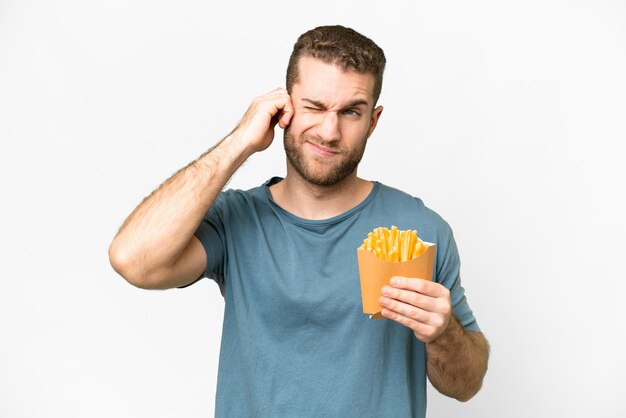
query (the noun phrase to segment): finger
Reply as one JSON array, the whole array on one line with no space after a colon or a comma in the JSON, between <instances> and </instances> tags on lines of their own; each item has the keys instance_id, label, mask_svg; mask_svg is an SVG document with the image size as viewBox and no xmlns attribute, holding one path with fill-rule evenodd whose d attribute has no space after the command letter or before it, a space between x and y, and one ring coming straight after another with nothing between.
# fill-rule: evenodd
<instances>
[{"instance_id":1,"label":"finger","mask_svg":"<svg viewBox=\"0 0 626 418\"><path fill-rule=\"evenodd\" d=\"M281 112L283 112L279 110L278 112L271 117L270 124L270 129L274 129L274 128L279 122L281 116Z\"/></svg>"},{"instance_id":2,"label":"finger","mask_svg":"<svg viewBox=\"0 0 626 418\"><path fill-rule=\"evenodd\" d=\"M418 327L419 322L415 320L399 313L390 309L384 308L381 312L382 316L389 319L393 320L399 323L412 329Z\"/></svg>"},{"instance_id":3,"label":"finger","mask_svg":"<svg viewBox=\"0 0 626 418\"><path fill-rule=\"evenodd\" d=\"M285 113L289 113L293 112L289 94L286 89L278 88L264 96L261 97L267 102L274 106L274 111L271 113L275 114L280 113L281 118Z\"/></svg>"},{"instance_id":4,"label":"finger","mask_svg":"<svg viewBox=\"0 0 626 418\"><path fill-rule=\"evenodd\" d=\"M411 319L418 322L426 324L430 324L433 314L420 308L416 306L412 305L393 299L384 296L380 298L380 303L383 307L403 316Z\"/></svg>"},{"instance_id":5,"label":"finger","mask_svg":"<svg viewBox=\"0 0 626 418\"><path fill-rule=\"evenodd\" d=\"M408 316L402 309L397 310L389 308L383 308L381 311L382 316L395 321L413 330L416 338L424 342L429 342L433 340L442 333L446 326L446 319L443 315L431 314L425 314L426 320L421 320L409 314Z\"/></svg>"},{"instance_id":6,"label":"finger","mask_svg":"<svg viewBox=\"0 0 626 418\"><path fill-rule=\"evenodd\" d=\"M415 291L400 289L389 286L384 286L382 289L382 294L387 297L404 302L430 312L434 312L439 310L438 298L434 298L430 296L419 293Z\"/></svg>"},{"instance_id":7,"label":"finger","mask_svg":"<svg viewBox=\"0 0 626 418\"><path fill-rule=\"evenodd\" d=\"M287 95L284 107L283 106L282 114L279 120L280 122L279 124L282 129L285 129L289 124L290 123L294 113L294 109L289 95Z\"/></svg>"},{"instance_id":8,"label":"finger","mask_svg":"<svg viewBox=\"0 0 626 418\"><path fill-rule=\"evenodd\" d=\"M392 310L384 308L381 312L382 316L409 328L413 331L416 338L424 342L429 342L437 335L437 329L431 325L422 323Z\"/></svg>"},{"instance_id":9,"label":"finger","mask_svg":"<svg viewBox=\"0 0 626 418\"><path fill-rule=\"evenodd\" d=\"M291 108L289 97L285 89L278 88L262 96L259 96L255 98L249 112L252 115L258 112L267 113L271 120L270 125L272 128L281 121L280 120L283 116L286 107Z\"/></svg>"},{"instance_id":10,"label":"finger","mask_svg":"<svg viewBox=\"0 0 626 418\"><path fill-rule=\"evenodd\" d=\"M395 276L390 281L390 285L396 288L411 290L419 293L433 297L443 297L449 295L449 290L444 286L438 283L423 279L417 278L411 278L399 276Z\"/></svg>"}]
</instances>

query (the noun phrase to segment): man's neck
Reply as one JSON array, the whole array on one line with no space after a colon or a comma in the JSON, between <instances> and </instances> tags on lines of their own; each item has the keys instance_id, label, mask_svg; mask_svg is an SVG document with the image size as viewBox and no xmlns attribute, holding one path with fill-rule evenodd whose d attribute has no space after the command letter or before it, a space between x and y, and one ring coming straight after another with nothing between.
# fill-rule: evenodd
<instances>
[{"instance_id":1,"label":"man's neck","mask_svg":"<svg viewBox=\"0 0 626 418\"><path fill-rule=\"evenodd\" d=\"M284 180L269 187L273 200L281 207L294 215L305 219L314 220L328 219L346 212L361 203L371 192L373 186L372 182L357 177L355 172L338 183L330 186L321 186L310 183L289 169L287 175Z\"/></svg>"}]
</instances>

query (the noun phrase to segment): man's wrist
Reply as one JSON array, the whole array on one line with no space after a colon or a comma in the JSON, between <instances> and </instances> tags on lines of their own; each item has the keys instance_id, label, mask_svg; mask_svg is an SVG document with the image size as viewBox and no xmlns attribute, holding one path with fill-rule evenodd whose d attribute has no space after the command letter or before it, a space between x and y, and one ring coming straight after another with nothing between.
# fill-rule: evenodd
<instances>
[{"instance_id":1,"label":"man's wrist","mask_svg":"<svg viewBox=\"0 0 626 418\"><path fill-rule=\"evenodd\" d=\"M436 338L432 341L426 344L430 347L434 349L444 348L456 345L462 342L464 335L465 331L464 329L457 319L454 314L451 314L447 325L444 331Z\"/></svg>"},{"instance_id":2,"label":"man's wrist","mask_svg":"<svg viewBox=\"0 0 626 418\"><path fill-rule=\"evenodd\" d=\"M253 152L243 145L236 131L233 131L216 145L201 156L196 161L200 167L208 170L213 173L222 172L228 172L232 175L236 170Z\"/></svg>"}]
</instances>

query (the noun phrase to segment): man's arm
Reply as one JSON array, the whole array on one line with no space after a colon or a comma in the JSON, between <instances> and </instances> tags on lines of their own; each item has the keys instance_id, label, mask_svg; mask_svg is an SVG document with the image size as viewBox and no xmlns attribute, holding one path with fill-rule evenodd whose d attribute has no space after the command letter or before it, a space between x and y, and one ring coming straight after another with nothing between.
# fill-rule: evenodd
<instances>
[{"instance_id":1,"label":"man's arm","mask_svg":"<svg viewBox=\"0 0 626 418\"><path fill-rule=\"evenodd\" d=\"M455 316L451 315L448 327L439 337L430 343L426 343L427 361L427 371L429 379L435 388L443 394L455 398L460 401L466 401L473 397L480 389L487 367L489 352L489 345L482 333L467 331L461 326Z\"/></svg>"},{"instance_id":2,"label":"man's arm","mask_svg":"<svg viewBox=\"0 0 626 418\"><path fill-rule=\"evenodd\" d=\"M395 277L390 280L390 285L382 288L381 304L384 308L381 312L384 317L391 319L412 329L416 338L426 343L427 371L431 383L443 394L466 402L480 390L487 369L489 346L482 333L468 332L460 324L452 312L450 293L446 287L438 283L415 278Z\"/></svg>"},{"instance_id":3,"label":"man's arm","mask_svg":"<svg viewBox=\"0 0 626 418\"><path fill-rule=\"evenodd\" d=\"M145 199L128 217L118 232L109 248L109 258L114 269L133 285L143 288L160 289L183 286L196 280L204 270L206 256L200 242L194 235L204 216L226 183L243 162L254 153L265 149L273 142L274 128L277 123L284 129L288 125L293 114L290 98L285 89L280 88L254 99L238 126L217 145L195 161L179 171Z\"/></svg>"}]
</instances>

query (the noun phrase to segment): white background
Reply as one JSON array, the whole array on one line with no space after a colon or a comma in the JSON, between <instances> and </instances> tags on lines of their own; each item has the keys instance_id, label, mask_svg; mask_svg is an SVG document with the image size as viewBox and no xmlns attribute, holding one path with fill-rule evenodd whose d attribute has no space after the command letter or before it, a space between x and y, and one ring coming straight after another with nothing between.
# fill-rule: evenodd
<instances>
[{"instance_id":1,"label":"white background","mask_svg":"<svg viewBox=\"0 0 626 418\"><path fill-rule=\"evenodd\" d=\"M626 139L626 3L616 0L447 1L377 2L365 1L265 2L153 1L144 0L72 1L0 0L0 227L0 417L210 417L213 413L223 302L216 285L207 279L185 290L143 291L126 284L108 265L107 248L121 222L151 190L231 130L253 97L282 85L288 56L298 35L316 25L340 23L355 28L376 41L386 51L388 66L380 103L386 107L360 169L360 176L386 183L420 197L453 226L463 262L462 277L469 301L492 347L490 367L482 391L468 403L459 403L429 390L429 417L626 417L624 402L624 261L625 243L624 143ZM229 187L248 188L285 171L281 140L267 151L250 159L232 180Z\"/></svg>"}]
</instances>

